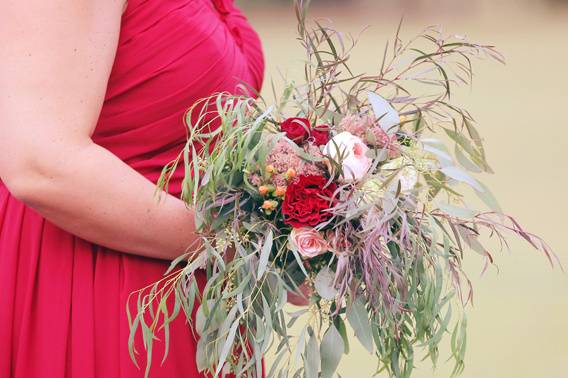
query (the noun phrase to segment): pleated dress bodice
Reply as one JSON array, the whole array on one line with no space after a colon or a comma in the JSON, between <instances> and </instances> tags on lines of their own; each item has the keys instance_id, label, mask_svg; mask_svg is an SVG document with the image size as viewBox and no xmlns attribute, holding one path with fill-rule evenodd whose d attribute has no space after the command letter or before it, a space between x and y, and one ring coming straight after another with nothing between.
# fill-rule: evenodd
<instances>
[{"instance_id":1,"label":"pleated dress bodice","mask_svg":"<svg viewBox=\"0 0 568 378\"><path fill-rule=\"evenodd\" d=\"M150 1L139 0L128 8L123 17L123 24L114 66L110 78L103 108L93 138L96 143L108 149L152 181L156 181L161 169L179 153L185 142L187 129L183 125L184 114L196 101L220 92L240 93L248 86L259 92L262 83L264 66L262 51L258 37L240 11L233 5L232 0L184 0ZM175 194L183 171L179 170L174 176L171 188Z\"/></svg>"}]
</instances>

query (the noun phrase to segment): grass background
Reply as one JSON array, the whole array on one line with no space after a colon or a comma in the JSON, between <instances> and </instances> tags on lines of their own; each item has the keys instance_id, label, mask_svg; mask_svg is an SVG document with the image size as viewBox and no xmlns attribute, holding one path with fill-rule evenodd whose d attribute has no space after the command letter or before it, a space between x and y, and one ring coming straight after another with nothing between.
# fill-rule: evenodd
<instances>
[{"instance_id":1,"label":"grass background","mask_svg":"<svg viewBox=\"0 0 568 378\"><path fill-rule=\"evenodd\" d=\"M338 30L356 34L368 25L353 56L352 66L358 71L376 72L386 40L393 35L402 14L405 18L402 36L410 37L427 25L440 24L449 32L466 35L473 41L496 45L508 60L506 66L487 61L478 62L473 87L461 89L453 99L470 109L485 140L489 160L496 174L482 177L482 181L491 187L505 211L514 215L527 228L545 238L560 257L568 271L568 256L566 239L568 235L568 167L568 125L566 118L568 103L568 3L561 1L468 0L344 1L319 0L311 10L311 17L330 17ZM481 278L481 260L473 253L466 258L466 269L475 286L474 307L469 309L469 342L464 377L568 378L568 274L551 268L543 257L521 242L512 241L510 253L506 251L495 253L500 272L492 268ZM302 80L302 51L295 39L295 20L290 2L250 1L240 3L263 40L267 63L267 80L283 73L287 78ZM374 373L375 359L356 344L342 362L340 372L343 377L369 377ZM417 364L415 377L448 377L452 365L445 362L448 349L442 351L438 369L432 372L429 361ZM270 88L267 81L263 93L269 98Z\"/></svg>"}]
</instances>

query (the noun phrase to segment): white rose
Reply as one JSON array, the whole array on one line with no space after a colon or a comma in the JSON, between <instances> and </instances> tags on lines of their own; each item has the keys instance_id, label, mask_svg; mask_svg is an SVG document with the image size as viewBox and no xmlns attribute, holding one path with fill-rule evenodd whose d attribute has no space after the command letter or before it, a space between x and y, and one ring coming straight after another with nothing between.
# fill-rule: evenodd
<instances>
[{"instance_id":1,"label":"white rose","mask_svg":"<svg viewBox=\"0 0 568 378\"><path fill-rule=\"evenodd\" d=\"M372 160L366 155L369 150L368 146L358 137L348 132L342 132L331 139L324 148L324 154L328 156L336 162L341 163L343 172L341 179L346 182L354 181L362 179L368 172L372 164Z\"/></svg>"}]
</instances>

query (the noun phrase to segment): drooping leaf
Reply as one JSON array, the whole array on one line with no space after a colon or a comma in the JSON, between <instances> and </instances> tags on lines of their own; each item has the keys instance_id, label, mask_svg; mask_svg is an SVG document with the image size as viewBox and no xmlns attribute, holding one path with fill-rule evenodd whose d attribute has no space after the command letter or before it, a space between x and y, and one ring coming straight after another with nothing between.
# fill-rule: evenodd
<instances>
[{"instance_id":1,"label":"drooping leaf","mask_svg":"<svg viewBox=\"0 0 568 378\"><path fill-rule=\"evenodd\" d=\"M235 338L237 329L239 325L239 321L235 320L229 330L227 337L220 354L219 361L216 372L216 376L220 373L229 354L229 353L233 348L233 342Z\"/></svg>"},{"instance_id":2,"label":"drooping leaf","mask_svg":"<svg viewBox=\"0 0 568 378\"><path fill-rule=\"evenodd\" d=\"M352 328L354 329L355 335L364 347L371 353L373 353L373 344L371 328L366 308L363 299L358 296L347 311L347 318Z\"/></svg>"},{"instance_id":3,"label":"drooping leaf","mask_svg":"<svg viewBox=\"0 0 568 378\"><path fill-rule=\"evenodd\" d=\"M337 290L334 286L335 273L328 267L323 267L317 275L314 281L314 285L317 292L321 297L325 299L330 300L334 299L337 294Z\"/></svg>"},{"instance_id":4,"label":"drooping leaf","mask_svg":"<svg viewBox=\"0 0 568 378\"><path fill-rule=\"evenodd\" d=\"M318 378L320 369L321 360L319 346L314 332L309 327L308 331L309 335L309 340L306 346L305 361L305 378Z\"/></svg>"},{"instance_id":5,"label":"drooping leaf","mask_svg":"<svg viewBox=\"0 0 568 378\"><path fill-rule=\"evenodd\" d=\"M343 339L336 327L332 324L325 333L322 339L322 342L320 347L322 378L332 378L333 374L336 370L345 351Z\"/></svg>"},{"instance_id":6,"label":"drooping leaf","mask_svg":"<svg viewBox=\"0 0 568 378\"><path fill-rule=\"evenodd\" d=\"M270 255L273 245L273 234L272 230L269 230L263 245L260 256L259 261L257 276L258 281L264 274L267 268Z\"/></svg>"},{"instance_id":7,"label":"drooping leaf","mask_svg":"<svg viewBox=\"0 0 568 378\"><path fill-rule=\"evenodd\" d=\"M481 191L477 191L477 190L474 191L479 198L492 210L498 213L503 213L503 211L496 198L487 186L480 182L478 182L482 189Z\"/></svg>"}]
</instances>

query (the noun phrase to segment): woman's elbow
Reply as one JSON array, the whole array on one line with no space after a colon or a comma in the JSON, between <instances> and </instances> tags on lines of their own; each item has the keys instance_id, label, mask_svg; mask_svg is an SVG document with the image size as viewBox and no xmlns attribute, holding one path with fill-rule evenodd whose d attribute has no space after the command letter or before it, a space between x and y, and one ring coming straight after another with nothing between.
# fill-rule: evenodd
<instances>
[{"instance_id":1,"label":"woman's elbow","mask_svg":"<svg viewBox=\"0 0 568 378\"><path fill-rule=\"evenodd\" d=\"M7 174L5 173L2 174L1 179L4 184L12 196L19 200L23 202L28 202L33 196L34 189L32 187L33 181L30 176L27 172L11 172Z\"/></svg>"},{"instance_id":2,"label":"woman's elbow","mask_svg":"<svg viewBox=\"0 0 568 378\"><path fill-rule=\"evenodd\" d=\"M45 170L33 163L30 159L18 158L12 159L8 162L8 166L0 167L0 178L13 197L27 204L31 205L39 201L45 191L52 180Z\"/></svg>"},{"instance_id":3,"label":"woman's elbow","mask_svg":"<svg viewBox=\"0 0 568 378\"><path fill-rule=\"evenodd\" d=\"M4 140L0 145L0 178L14 197L33 207L47 205L56 200L70 187L75 172L81 168L76 165L83 159L84 152L94 143L87 137L74 138L66 137L58 141L50 143L42 142L47 138L37 138L29 142L22 140L17 143L8 144Z\"/></svg>"}]
</instances>

